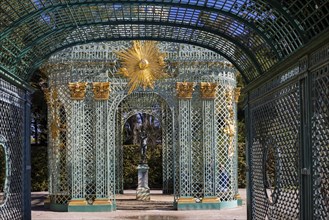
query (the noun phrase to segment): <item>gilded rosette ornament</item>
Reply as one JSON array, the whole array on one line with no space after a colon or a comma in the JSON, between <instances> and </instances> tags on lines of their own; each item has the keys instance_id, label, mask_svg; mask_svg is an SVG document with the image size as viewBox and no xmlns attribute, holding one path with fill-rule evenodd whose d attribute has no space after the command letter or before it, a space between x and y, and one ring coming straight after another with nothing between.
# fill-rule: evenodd
<instances>
[{"instance_id":1,"label":"gilded rosette ornament","mask_svg":"<svg viewBox=\"0 0 329 220\"><path fill-rule=\"evenodd\" d=\"M71 98L73 100L83 100L85 98L87 82L78 82L74 83L69 83L69 86Z\"/></svg>"},{"instance_id":2,"label":"gilded rosette ornament","mask_svg":"<svg viewBox=\"0 0 329 220\"><path fill-rule=\"evenodd\" d=\"M165 63L164 59L166 54L160 52L155 41L145 41L143 44L139 41L133 41L131 47L126 50L116 53L121 63L122 68L120 68L118 73L129 79L129 84L128 82L129 89L128 94L132 93L137 87L141 86L144 90L148 87L154 90L154 85L156 80L166 77L167 75L165 72Z\"/></svg>"},{"instance_id":3,"label":"gilded rosette ornament","mask_svg":"<svg viewBox=\"0 0 329 220\"><path fill-rule=\"evenodd\" d=\"M200 84L201 98L204 99L215 99L216 97L217 83L201 82Z\"/></svg>"},{"instance_id":4,"label":"gilded rosette ornament","mask_svg":"<svg viewBox=\"0 0 329 220\"><path fill-rule=\"evenodd\" d=\"M194 89L194 83L192 82L177 82L176 85L177 97L180 99L191 99Z\"/></svg>"},{"instance_id":5,"label":"gilded rosette ornament","mask_svg":"<svg viewBox=\"0 0 329 220\"><path fill-rule=\"evenodd\" d=\"M110 87L110 82L93 82L93 87L94 99L97 100L107 100L109 99Z\"/></svg>"}]
</instances>

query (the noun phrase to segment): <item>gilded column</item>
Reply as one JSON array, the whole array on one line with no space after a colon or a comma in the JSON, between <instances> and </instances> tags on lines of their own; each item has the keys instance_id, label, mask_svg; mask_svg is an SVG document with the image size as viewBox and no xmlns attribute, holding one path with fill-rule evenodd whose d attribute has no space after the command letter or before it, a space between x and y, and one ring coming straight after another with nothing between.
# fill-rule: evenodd
<instances>
[{"instance_id":1,"label":"gilded column","mask_svg":"<svg viewBox=\"0 0 329 220\"><path fill-rule=\"evenodd\" d=\"M84 163L84 137L83 139L84 131L84 125L85 127L84 118L85 103L84 101L86 90L87 83L80 82L76 83L69 83L70 94L72 102L72 111L71 124L76 126L72 126L72 149L73 147L72 156L73 154L72 163L72 198L69 203L68 207L68 211L78 211L80 206L84 206L87 205L85 198L83 163Z\"/></svg>"},{"instance_id":2,"label":"gilded column","mask_svg":"<svg viewBox=\"0 0 329 220\"><path fill-rule=\"evenodd\" d=\"M216 178L215 177L216 161L215 154L216 141L215 113L214 100L216 96L217 83L201 82L200 85L200 89L202 101L202 115L203 135L202 140L203 146L204 180L204 197L203 202L219 202L216 196L215 183Z\"/></svg>"},{"instance_id":3,"label":"gilded column","mask_svg":"<svg viewBox=\"0 0 329 220\"><path fill-rule=\"evenodd\" d=\"M190 82L177 82L176 87L178 102L178 117L179 133L178 137L179 149L179 189L178 209L180 204L189 203L194 203L194 199L191 194L191 177L192 173L191 166L191 147L192 143L191 130L191 104L192 94L194 90L194 83Z\"/></svg>"},{"instance_id":4,"label":"gilded column","mask_svg":"<svg viewBox=\"0 0 329 220\"><path fill-rule=\"evenodd\" d=\"M109 209L105 208L111 204L108 199L107 184L107 137L106 139L107 131L107 122L108 102L110 91L110 82L93 82L92 86L93 86L94 109L95 123L95 130L94 128L95 136L95 142L96 164L96 198L92 205L103 206L105 207L102 209Z\"/></svg>"}]
</instances>

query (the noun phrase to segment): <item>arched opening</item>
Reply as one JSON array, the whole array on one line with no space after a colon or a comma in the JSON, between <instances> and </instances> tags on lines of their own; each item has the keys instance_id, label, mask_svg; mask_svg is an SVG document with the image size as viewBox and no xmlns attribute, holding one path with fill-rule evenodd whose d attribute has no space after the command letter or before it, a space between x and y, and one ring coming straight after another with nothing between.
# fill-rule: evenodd
<instances>
[{"instance_id":1,"label":"arched opening","mask_svg":"<svg viewBox=\"0 0 329 220\"><path fill-rule=\"evenodd\" d=\"M146 147L147 145L146 156L146 162L150 168L149 171L149 175L148 184L151 189L158 189L162 190L163 185L162 182L162 163L158 162L162 161L162 128L161 123L158 119L153 116L146 113L137 113L129 117L124 124L123 131L122 130L123 138L123 175L123 189L136 189L138 184L137 177L136 168L138 164L142 159L141 144L141 134L143 130L147 136Z\"/></svg>"},{"instance_id":2,"label":"arched opening","mask_svg":"<svg viewBox=\"0 0 329 220\"><path fill-rule=\"evenodd\" d=\"M172 121L171 112L166 101L162 97L155 93L133 93L122 100L118 107L117 114L117 123L120 128L117 133L118 141L120 147L117 151L117 192L122 193L125 187L124 172L123 167L131 170L129 183L136 189L137 185L137 172L136 167L141 161L141 132L143 131L147 136L147 145L146 160L149 167L149 187L159 189L165 194L173 194L173 173L167 170L173 170L173 149L171 132L172 128ZM128 155L125 151L132 151L136 153L129 161L134 161L134 164L125 164L125 159Z\"/></svg>"}]
</instances>

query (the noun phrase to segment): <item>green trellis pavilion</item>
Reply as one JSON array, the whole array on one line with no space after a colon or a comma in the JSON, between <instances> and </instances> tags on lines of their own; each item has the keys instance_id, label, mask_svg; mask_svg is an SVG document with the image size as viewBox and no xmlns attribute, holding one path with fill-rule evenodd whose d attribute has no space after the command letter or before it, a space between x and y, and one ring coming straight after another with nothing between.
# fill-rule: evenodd
<instances>
[{"instance_id":1,"label":"green trellis pavilion","mask_svg":"<svg viewBox=\"0 0 329 220\"><path fill-rule=\"evenodd\" d=\"M247 207L248 219L329 219L329 2L320 0L267 0L217 0L170 0L126 1L82 0L1 0L0 5L0 129L1 174L5 177L0 180L0 216L4 219L31 219L30 194L30 95L34 92L28 83L38 68L48 76L48 82L44 89L48 105L49 147L49 199L47 204L52 210L67 211L116 211L115 195L123 192L123 125L129 117L137 113L146 113L159 119L162 131L162 153L163 193L172 194L175 207L179 210L190 209L218 209L237 206L239 202L237 187L237 102L240 91L236 86L236 74L240 73L247 87L243 90L247 137L246 144L247 168Z\"/></svg>"}]
</instances>

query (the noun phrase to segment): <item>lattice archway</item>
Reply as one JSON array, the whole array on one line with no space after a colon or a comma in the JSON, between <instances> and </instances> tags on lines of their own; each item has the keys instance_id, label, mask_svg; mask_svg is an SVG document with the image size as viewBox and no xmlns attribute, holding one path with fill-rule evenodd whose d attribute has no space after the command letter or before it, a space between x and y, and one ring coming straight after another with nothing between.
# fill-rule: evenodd
<instances>
[{"instance_id":1,"label":"lattice archway","mask_svg":"<svg viewBox=\"0 0 329 220\"><path fill-rule=\"evenodd\" d=\"M115 73L120 68L113 51L128 44L124 42L93 44L76 47L63 51L52 58L45 68L49 77L49 86L47 90L50 113L50 130L53 135L50 139L50 155L51 173L65 173L67 183L71 182L63 192L59 177L50 178L50 185L54 187L50 194L50 208L73 211L88 208L88 210L115 210L115 194L122 191L122 149L121 130L124 120L124 114L129 114L136 110L142 110L159 116L163 129L163 193L173 193L178 209L184 209L208 207L218 209L224 206L236 206L237 183L236 162L236 101L239 93L236 88L235 70L229 62L217 54L201 48L183 44L162 43L158 46L167 53L168 71L172 72L167 78L156 81L154 91L148 87L144 92L140 87L127 97L126 85L128 80ZM98 99L97 91L106 91L107 95ZM65 117L67 126L62 126L60 118ZM66 163L62 163L63 159L58 152L64 152ZM64 145L59 142L66 139L65 151L61 150ZM61 138L63 133L61 127L65 127L65 138ZM95 90L95 83L104 89ZM90 53L86 58L86 51L91 49ZM63 103L66 111L61 110ZM62 57L67 58L63 62Z\"/></svg>"},{"instance_id":2,"label":"lattice archway","mask_svg":"<svg viewBox=\"0 0 329 220\"><path fill-rule=\"evenodd\" d=\"M1 215L6 218L29 219L31 214L25 211L30 209L29 183L30 164L29 153L29 129L30 89L27 83L34 71L55 52L82 43L109 40L151 39L189 43L211 49L229 59L243 75L245 80L249 85L245 91L248 128L248 164L255 169L248 169L250 187L248 191L248 218L263 218L268 215L272 217L277 213L291 213L291 218L308 219L328 218L327 186L329 181L327 175L328 130L326 120L328 105L327 97L328 65L328 1L298 0L280 1L272 0L268 1L258 0L226 1L222 0L208 1L125 1L73 1L5 0L0 3L0 71L1 105L0 114L4 116L0 128L0 132L8 141L9 148L15 150L11 160L17 169L11 184L19 193L0 208ZM258 160L264 152L258 142L259 136L273 136L280 137L281 144L287 143L285 155L302 158L299 164L295 162L295 174L285 182L293 182L295 189L283 197L279 206L269 206L262 191L254 190L262 187L262 175L256 170L262 165ZM276 128L277 134L272 131L263 133L261 119L268 120L273 107L278 114ZM282 127L292 127L291 137L282 137L286 132L281 131ZM290 161L285 159L281 168L288 169ZM15 114L8 117L8 109L14 110ZM300 145L292 145L294 136ZM165 15L174 10L172 17ZM286 109L286 104L292 106L291 110ZM296 150L300 150L300 155L295 154ZM114 100L121 100L117 96Z\"/></svg>"},{"instance_id":3,"label":"lattice archway","mask_svg":"<svg viewBox=\"0 0 329 220\"><path fill-rule=\"evenodd\" d=\"M117 142L118 150L116 151L118 156L116 166L117 167L116 172L117 184L116 193L123 193L123 172L122 167L123 159L123 151L122 130L126 120L132 116L138 113L145 113L152 116L156 117L159 121L161 125L162 135L162 175L163 173L162 187L163 193L168 194L173 194L174 190L173 188L174 182L174 160L173 156L174 152L173 135L173 126L172 128L173 120L173 114L171 109L166 100L157 93L145 93L134 93L125 97L120 103L117 110L117 127L118 127L116 136L118 137Z\"/></svg>"}]
</instances>

